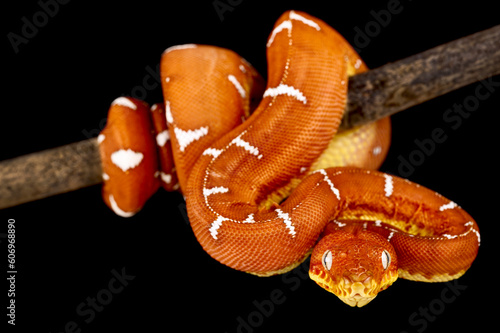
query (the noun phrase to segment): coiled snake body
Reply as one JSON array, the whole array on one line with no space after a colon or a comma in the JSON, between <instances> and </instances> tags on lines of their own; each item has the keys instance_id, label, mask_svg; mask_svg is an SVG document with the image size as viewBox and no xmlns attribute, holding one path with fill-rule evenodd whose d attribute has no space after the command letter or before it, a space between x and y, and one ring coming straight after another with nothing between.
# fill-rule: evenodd
<instances>
[{"instance_id":1,"label":"coiled snake body","mask_svg":"<svg viewBox=\"0 0 500 333\"><path fill-rule=\"evenodd\" d=\"M376 171L384 159L390 142L390 123L388 119L335 135L345 107L348 77L366 70L364 63L343 38L323 21L300 12L288 11L278 19L267 43L268 79L265 88L262 78L246 61L231 51L215 47L189 44L170 47L162 56L161 73L165 105L153 105L150 111L144 102L122 97L113 102L106 127L99 137L104 173L103 197L106 203L121 216L131 216L139 210L150 195L161 185L172 191L178 182L185 197L191 226L202 248L218 261L235 269L261 276L279 274L291 270L311 254L310 278L351 306L364 306L399 277L420 281L445 281L459 277L469 268L476 256L480 240L477 223L455 203L430 190L403 179Z\"/></svg>"}]
</instances>

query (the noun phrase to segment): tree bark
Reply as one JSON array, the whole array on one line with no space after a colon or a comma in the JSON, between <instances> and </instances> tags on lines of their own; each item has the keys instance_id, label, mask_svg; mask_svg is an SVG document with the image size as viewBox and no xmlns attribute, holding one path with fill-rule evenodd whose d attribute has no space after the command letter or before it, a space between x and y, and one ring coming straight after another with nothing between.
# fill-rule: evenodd
<instances>
[{"instance_id":1,"label":"tree bark","mask_svg":"<svg viewBox=\"0 0 500 333\"><path fill-rule=\"evenodd\" d=\"M348 101L345 114L341 125L342 130L365 124L393 114L480 80L500 74L500 25L489 29L439 46L429 50L353 77L349 81ZM102 172L97 139L93 138L64 146L31 154L0 162L0 209L9 207L89 186L102 182Z\"/></svg>"}]
</instances>

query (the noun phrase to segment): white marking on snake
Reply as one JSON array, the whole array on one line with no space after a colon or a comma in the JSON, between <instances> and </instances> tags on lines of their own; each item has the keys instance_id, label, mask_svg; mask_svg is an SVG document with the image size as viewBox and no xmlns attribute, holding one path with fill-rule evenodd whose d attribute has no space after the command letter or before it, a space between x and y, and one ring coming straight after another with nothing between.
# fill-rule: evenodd
<instances>
[{"instance_id":1,"label":"white marking on snake","mask_svg":"<svg viewBox=\"0 0 500 333\"><path fill-rule=\"evenodd\" d=\"M225 187L220 186L218 187L214 187L209 189L205 188L203 190L203 195L206 197L213 194L222 193L226 193L230 190L229 189Z\"/></svg>"},{"instance_id":2,"label":"white marking on snake","mask_svg":"<svg viewBox=\"0 0 500 333\"><path fill-rule=\"evenodd\" d=\"M346 226L348 224L340 222L336 220L335 219L334 223L337 224L338 227L342 227L341 228Z\"/></svg>"},{"instance_id":3,"label":"white marking on snake","mask_svg":"<svg viewBox=\"0 0 500 333\"><path fill-rule=\"evenodd\" d=\"M236 88L242 98L245 98L246 96L246 94L245 89L244 89L236 78L236 77L232 75L228 75L228 79Z\"/></svg>"},{"instance_id":4,"label":"white marking on snake","mask_svg":"<svg viewBox=\"0 0 500 333\"><path fill-rule=\"evenodd\" d=\"M479 231L473 228L472 227L472 232L473 232L476 234L478 241L479 246L481 242L480 234Z\"/></svg>"},{"instance_id":5,"label":"white marking on snake","mask_svg":"<svg viewBox=\"0 0 500 333\"><path fill-rule=\"evenodd\" d=\"M259 151L259 149L251 145L247 142L241 139L241 135L243 134L241 134L231 141L231 144L235 144L236 146L244 148L247 151L251 154L256 156L260 159L262 156Z\"/></svg>"},{"instance_id":6,"label":"white marking on snake","mask_svg":"<svg viewBox=\"0 0 500 333\"><path fill-rule=\"evenodd\" d=\"M125 150L121 149L116 151L111 154L111 161L124 172L130 169L134 168L140 164L144 157L142 153L134 151L130 149Z\"/></svg>"},{"instance_id":7,"label":"white marking on snake","mask_svg":"<svg viewBox=\"0 0 500 333\"><path fill-rule=\"evenodd\" d=\"M394 235L394 231L391 231L391 232L388 237L387 240L388 241L390 241Z\"/></svg>"},{"instance_id":8,"label":"white marking on snake","mask_svg":"<svg viewBox=\"0 0 500 333\"><path fill-rule=\"evenodd\" d=\"M472 225L473 227L473 222L469 221L470 222L465 223L465 226L471 226L471 231L475 233L477 237L478 241L479 246L481 242L480 235L479 231L473 228Z\"/></svg>"},{"instance_id":9,"label":"white marking on snake","mask_svg":"<svg viewBox=\"0 0 500 333\"><path fill-rule=\"evenodd\" d=\"M442 236L448 239L453 239L458 237L460 235L455 235L443 234Z\"/></svg>"},{"instance_id":10,"label":"white marking on snake","mask_svg":"<svg viewBox=\"0 0 500 333\"><path fill-rule=\"evenodd\" d=\"M217 240L218 230L221 226L223 221L225 221L229 219L222 217L224 216L218 216L218 218L213 222L212 223L210 229L209 227L209 231L213 239Z\"/></svg>"},{"instance_id":11,"label":"white marking on snake","mask_svg":"<svg viewBox=\"0 0 500 333\"><path fill-rule=\"evenodd\" d=\"M201 154L204 155L210 155L214 157L215 158L219 156L223 151L223 150L212 148L208 148Z\"/></svg>"},{"instance_id":12,"label":"white marking on snake","mask_svg":"<svg viewBox=\"0 0 500 333\"><path fill-rule=\"evenodd\" d=\"M172 175L162 172L160 172L160 176L162 180L163 181L168 184L170 184L172 179Z\"/></svg>"},{"instance_id":13,"label":"white marking on snake","mask_svg":"<svg viewBox=\"0 0 500 333\"><path fill-rule=\"evenodd\" d=\"M246 73L247 72L245 67L243 67L245 66L241 64L240 63L239 68L242 73Z\"/></svg>"},{"instance_id":14,"label":"white marking on snake","mask_svg":"<svg viewBox=\"0 0 500 333\"><path fill-rule=\"evenodd\" d=\"M113 101L111 105L118 105L127 107L133 110L137 110L137 106L128 98L124 97L119 97Z\"/></svg>"},{"instance_id":15,"label":"white marking on snake","mask_svg":"<svg viewBox=\"0 0 500 333\"><path fill-rule=\"evenodd\" d=\"M276 209L276 213L277 212L279 218L283 219L284 222L286 227L289 230L289 234L293 236L291 237L295 237L296 234L295 229L290 218L288 213L285 213L279 209Z\"/></svg>"},{"instance_id":16,"label":"white marking on snake","mask_svg":"<svg viewBox=\"0 0 500 333\"><path fill-rule=\"evenodd\" d=\"M290 19L295 20L301 21L303 23L314 28L319 31L320 30L320 26L317 23L298 14L293 11L291 11L289 17Z\"/></svg>"},{"instance_id":17,"label":"white marking on snake","mask_svg":"<svg viewBox=\"0 0 500 333\"><path fill-rule=\"evenodd\" d=\"M102 143L105 139L105 135L103 134L99 134L97 138L97 140L98 144Z\"/></svg>"},{"instance_id":18,"label":"white marking on snake","mask_svg":"<svg viewBox=\"0 0 500 333\"><path fill-rule=\"evenodd\" d=\"M190 144L195 141L199 140L202 137L208 134L208 127L201 127L197 129L193 130L188 130L186 131L176 127L175 126L174 131L175 135L179 143L179 148L181 152L184 152L185 148Z\"/></svg>"},{"instance_id":19,"label":"white marking on snake","mask_svg":"<svg viewBox=\"0 0 500 333\"><path fill-rule=\"evenodd\" d=\"M170 138L168 130L165 130L157 134L156 139L157 145L161 147L163 147L165 144Z\"/></svg>"},{"instance_id":20,"label":"white marking on snake","mask_svg":"<svg viewBox=\"0 0 500 333\"><path fill-rule=\"evenodd\" d=\"M392 195L393 191L393 177L386 174L384 174L385 182L384 188L385 194L386 197L390 197Z\"/></svg>"},{"instance_id":21,"label":"white marking on snake","mask_svg":"<svg viewBox=\"0 0 500 333\"><path fill-rule=\"evenodd\" d=\"M270 47L272 44L277 34L285 29L288 29L289 31L290 32L292 28L292 24L290 20L285 20L287 21L284 21L274 28L272 32L267 44L267 47Z\"/></svg>"},{"instance_id":22,"label":"white marking on snake","mask_svg":"<svg viewBox=\"0 0 500 333\"><path fill-rule=\"evenodd\" d=\"M166 111L166 119L167 123L173 123L173 118L171 113L170 102L168 101L166 101L165 109Z\"/></svg>"},{"instance_id":23,"label":"white marking on snake","mask_svg":"<svg viewBox=\"0 0 500 333\"><path fill-rule=\"evenodd\" d=\"M102 175L102 179L105 181L109 180L110 178L108 174L104 173Z\"/></svg>"},{"instance_id":24,"label":"white marking on snake","mask_svg":"<svg viewBox=\"0 0 500 333\"><path fill-rule=\"evenodd\" d=\"M372 153L372 154L376 156L380 154L382 151L382 147L378 146L377 146L373 148Z\"/></svg>"},{"instance_id":25,"label":"white marking on snake","mask_svg":"<svg viewBox=\"0 0 500 333\"><path fill-rule=\"evenodd\" d=\"M315 173L321 173L324 177L324 179L330 187L331 191L334 193L338 200L342 200L340 198L340 193L338 189L336 188L335 187L333 183L328 176L326 171L324 169L320 169L314 172Z\"/></svg>"},{"instance_id":26,"label":"white marking on snake","mask_svg":"<svg viewBox=\"0 0 500 333\"><path fill-rule=\"evenodd\" d=\"M253 223L255 222L254 218L254 214L252 213L253 214L249 214L247 218L242 222L244 223Z\"/></svg>"},{"instance_id":27,"label":"white marking on snake","mask_svg":"<svg viewBox=\"0 0 500 333\"><path fill-rule=\"evenodd\" d=\"M178 45L172 46L168 48L164 51L164 54L177 50L188 49L195 48L198 46L195 44L181 44L183 45Z\"/></svg>"},{"instance_id":28,"label":"white marking on snake","mask_svg":"<svg viewBox=\"0 0 500 333\"><path fill-rule=\"evenodd\" d=\"M457 207L457 204L452 201L451 201L447 204L445 204L440 207L439 208L440 211L443 211L449 209L453 209Z\"/></svg>"},{"instance_id":29,"label":"white marking on snake","mask_svg":"<svg viewBox=\"0 0 500 333\"><path fill-rule=\"evenodd\" d=\"M301 91L291 86L285 85L286 84L281 84L274 88L268 88L264 93L263 97L269 97L267 96L274 97L280 95L286 95L292 97L293 97L304 104L308 103L306 98Z\"/></svg>"},{"instance_id":30,"label":"white marking on snake","mask_svg":"<svg viewBox=\"0 0 500 333\"><path fill-rule=\"evenodd\" d=\"M118 215L122 217L130 217L136 214L133 212L126 212L119 208L115 200L113 195L110 194L109 196L109 200L111 205L111 209Z\"/></svg>"}]
</instances>

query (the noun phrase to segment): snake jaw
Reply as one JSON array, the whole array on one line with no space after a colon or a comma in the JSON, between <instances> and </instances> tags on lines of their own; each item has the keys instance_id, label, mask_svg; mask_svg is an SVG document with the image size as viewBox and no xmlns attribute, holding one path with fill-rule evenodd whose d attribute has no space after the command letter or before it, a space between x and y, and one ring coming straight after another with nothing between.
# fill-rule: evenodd
<instances>
[{"instance_id":1,"label":"snake jaw","mask_svg":"<svg viewBox=\"0 0 500 333\"><path fill-rule=\"evenodd\" d=\"M367 289L374 291L370 284L367 286L363 283L359 282L355 282L346 290L350 290L349 296L343 297L338 296L340 300L352 307L356 306L361 307L367 304L376 297L376 293L373 297L370 291L366 292Z\"/></svg>"},{"instance_id":2,"label":"snake jaw","mask_svg":"<svg viewBox=\"0 0 500 333\"><path fill-rule=\"evenodd\" d=\"M350 278L345 278L337 282L328 274L324 270L315 268L310 270L310 278L316 282L320 286L324 289L336 295L343 302L353 307L357 306L361 307L367 304L377 296L377 288L376 284L372 283L372 280L369 276L364 282L352 282Z\"/></svg>"},{"instance_id":3,"label":"snake jaw","mask_svg":"<svg viewBox=\"0 0 500 333\"><path fill-rule=\"evenodd\" d=\"M374 299L380 291L387 289L398 278L398 270L396 254L390 243L378 234L363 231L351 233L342 230L324 237L318 244L312 254L309 274L311 279L326 290L334 294L345 303L353 307L362 307Z\"/></svg>"},{"instance_id":4,"label":"snake jaw","mask_svg":"<svg viewBox=\"0 0 500 333\"><path fill-rule=\"evenodd\" d=\"M378 292L382 290L388 288L386 287L382 289L380 288L381 284L375 283L371 277L366 278L364 281L360 281L352 282L354 278L347 278L345 277L339 285L339 289L340 289L344 292L337 294L340 300L352 307L361 307L367 304L371 301L376 297Z\"/></svg>"},{"instance_id":5,"label":"snake jaw","mask_svg":"<svg viewBox=\"0 0 500 333\"><path fill-rule=\"evenodd\" d=\"M324 289L334 294L343 302L353 307L363 307L374 299L380 291L384 290L394 283L398 276L398 272L397 269L389 271L386 275L377 282L372 277L368 277L361 281L355 281L360 279L354 276L348 277L345 276L341 279L335 279L330 272L326 272L323 268L313 267L311 266L309 273L311 279Z\"/></svg>"}]
</instances>

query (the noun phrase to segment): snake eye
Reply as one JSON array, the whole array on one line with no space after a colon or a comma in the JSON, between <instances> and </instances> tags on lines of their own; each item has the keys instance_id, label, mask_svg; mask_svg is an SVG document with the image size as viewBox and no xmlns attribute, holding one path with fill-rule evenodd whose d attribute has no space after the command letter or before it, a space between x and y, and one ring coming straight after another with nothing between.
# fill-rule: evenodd
<instances>
[{"instance_id":1,"label":"snake eye","mask_svg":"<svg viewBox=\"0 0 500 333\"><path fill-rule=\"evenodd\" d=\"M326 250L323 255L322 259L322 263L325 268L329 271L331 269L332 265L332 254L330 250Z\"/></svg>"},{"instance_id":2,"label":"snake eye","mask_svg":"<svg viewBox=\"0 0 500 333\"><path fill-rule=\"evenodd\" d=\"M382 263L384 270L388 268L390 264L391 260L391 257L388 251L386 250L384 250L381 257Z\"/></svg>"}]
</instances>

